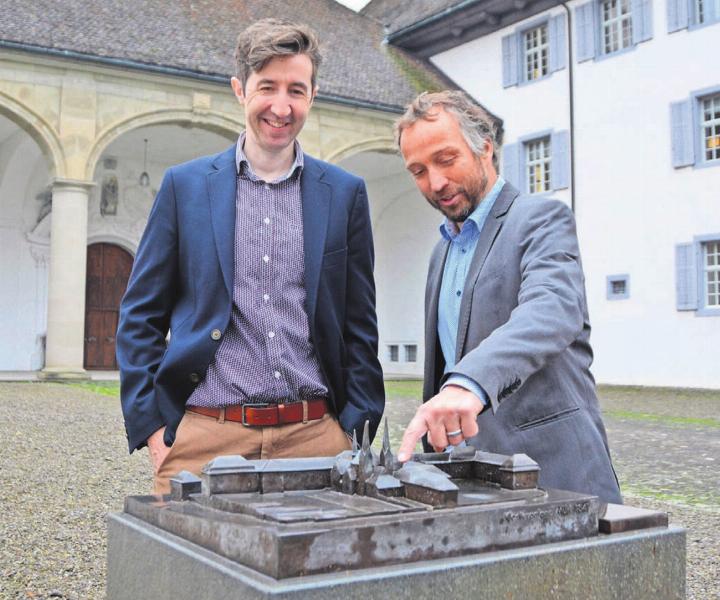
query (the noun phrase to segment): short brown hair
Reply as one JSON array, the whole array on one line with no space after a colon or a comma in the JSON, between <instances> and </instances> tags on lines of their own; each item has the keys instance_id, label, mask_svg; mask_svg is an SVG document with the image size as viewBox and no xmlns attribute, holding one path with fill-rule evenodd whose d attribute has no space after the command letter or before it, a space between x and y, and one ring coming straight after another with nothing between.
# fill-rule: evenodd
<instances>
[{"instance_id":1,"label":"short brown hair","mask_svg":"<svg viewBox=\"0 0 720 600\"><path fill-rule=\"evenodd\" d=\"M495 120L481 107L476 104L464 92L447 90L433 93L424 92L417 97L407 108L406 112L395 123L395 135L398 146L403 131L421 119L434 120L434 109L438 107L453 115L457 120L465 140L473 153L478 156L484 155L484 143L489 141L493 150L492 164L498 171L500 136Z\"/></svg>"},{"instance_id":2,"label":"short brown hair","mask_svg":"<svg viewBox=\"0 0 720 600\"><path fill-rule=\"evenodd\" d=\"M239 35L235 53L237 76L241 82L243 90L250 75L261 70L272 58L297 54L305 54L310 58L312 65L312 74L311 83L313 90L316 84L317 70L322 60L317 37L313 30L307 26L273 18L266 18L258 21L251 25Z\"/></svg>"}]
</instances>

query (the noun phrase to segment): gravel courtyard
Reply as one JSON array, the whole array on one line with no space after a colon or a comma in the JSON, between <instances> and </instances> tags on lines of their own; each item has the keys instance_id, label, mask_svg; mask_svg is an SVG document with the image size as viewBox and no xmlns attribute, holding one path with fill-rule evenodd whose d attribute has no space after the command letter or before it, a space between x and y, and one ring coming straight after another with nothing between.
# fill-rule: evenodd
<instances>
[{"instance_id":1,"label":"gravel courtyard","mask_svg":"<svg viewBox=\"0 0 720 600\"><path fill-rule=\"evenodd\" d=\"M0 460L0 599L52 598L85 599L104 598L105 560L105 514L122 509L123 496L147 493L151 486L150 463L145 451L128 456L115 384L75 386L43 383L0 383L0 435L4 448ZM699 600L720 598L720 392L612 387L599 389L615 464L627 503L668 511L672 522L688 528L688 598ZM419 403L420 389L418 381L388 382L388 413L395 449L403 428Z\"/></svg>"}]
</instances>

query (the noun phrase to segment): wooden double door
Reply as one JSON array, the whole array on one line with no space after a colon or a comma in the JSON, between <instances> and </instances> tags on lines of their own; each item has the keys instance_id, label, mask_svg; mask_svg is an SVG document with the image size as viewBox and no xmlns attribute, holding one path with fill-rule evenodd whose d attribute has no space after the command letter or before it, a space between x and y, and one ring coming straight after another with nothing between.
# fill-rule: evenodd
<instances>
[{"instance_id":1,"label":"wooden double door","mask_svg":"<svg viewBox=\"0 0 720 600\"><path fill-rule=\"evenodd\" d=\"M121 247L107 243L89 244L87 251L87 269L85 323L84 368L94 370L116 370L115 338L117 329L120 302L127 286L134 258Z\"/></svg>"}]
</instances>

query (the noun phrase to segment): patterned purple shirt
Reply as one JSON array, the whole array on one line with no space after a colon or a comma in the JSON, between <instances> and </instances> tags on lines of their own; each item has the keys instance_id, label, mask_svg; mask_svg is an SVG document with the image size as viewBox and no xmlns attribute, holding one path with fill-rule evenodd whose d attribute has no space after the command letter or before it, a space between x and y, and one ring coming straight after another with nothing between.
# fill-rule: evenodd
<instances>
[{"instance_id":1,"label":"patterned purple shirt","mask_svg":"<svg viewBox=\"0 0 720 600\"><path fill-rule=\"evenodd\" d=\"M194 391L186 404L192 406L219 407L237 404L290 402L329 396L310 337L308 317L305 308L303 228L300 177L303 166L303 155L299 143L295 141L295 161L286 175L268 183L255 175L243 151L245 133L239 137L236 151L237 179L233 299L230 322L205 378Z\"/></svg>"}]
</instances>

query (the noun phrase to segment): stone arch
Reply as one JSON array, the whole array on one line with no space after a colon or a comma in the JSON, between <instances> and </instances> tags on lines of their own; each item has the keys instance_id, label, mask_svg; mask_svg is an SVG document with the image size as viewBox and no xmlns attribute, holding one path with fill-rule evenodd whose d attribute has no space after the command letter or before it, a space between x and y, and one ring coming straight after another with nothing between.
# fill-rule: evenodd
<instances>
[{"instance_id":1,"label":"stone arch","mask_svg":"<svg viewBox=\"0 0 720 600\"><path fill-rule=\"evenodd\" d=\"M397 153L398 151L394 138L390 136L379 136L381 137L372 138L358 142L354 142L340 148L328 154L325 158L326 162L337 163L356 154L372 151L379 152Z\"/></svg>"},{"instance_id":2,"label":"stone arch","mask_svg":"<svg viewBox=\"0 0 720 600\"><path fill-rule=\"evenodd\" d=\"M66 177L66 169L64 155L60 141L56 132L52 125L40 115L7 94L0 92L0 113L24 130L37 143L48 162L51 176L62 178Z\"/></svg>"},{"instance_id":3,"label":"stone arch","mask_svg":"<svg viewBox=\"0 0 720 600\"><path fill-rule=\"evenodd\" d=\"M221 133L228 133L238 134L240 128L244 126L244 122L241 118L233 119L219 113L210 111L196 112L192 110L162 109L129 117L108 127L98 135L89 154L86 169L85 177L88 181L92 180L95 168L103 152L112 142L128 132L146 126L177 123L182 124L190 124Z\"/></svg>"},{"instance_id":4,"label":"stone arch","mask_svg":"<svg viewBox=\"0 0 720 600\"><path fill-rule=\"evenodd\" d=\"M87 240L87 246L95 244L104 243L116 245L126 251L134 258L137 252L138 241L134 239L122 232L107 232L102 231L90 234L89 233Z\"/></svg>"}]
</instances>

